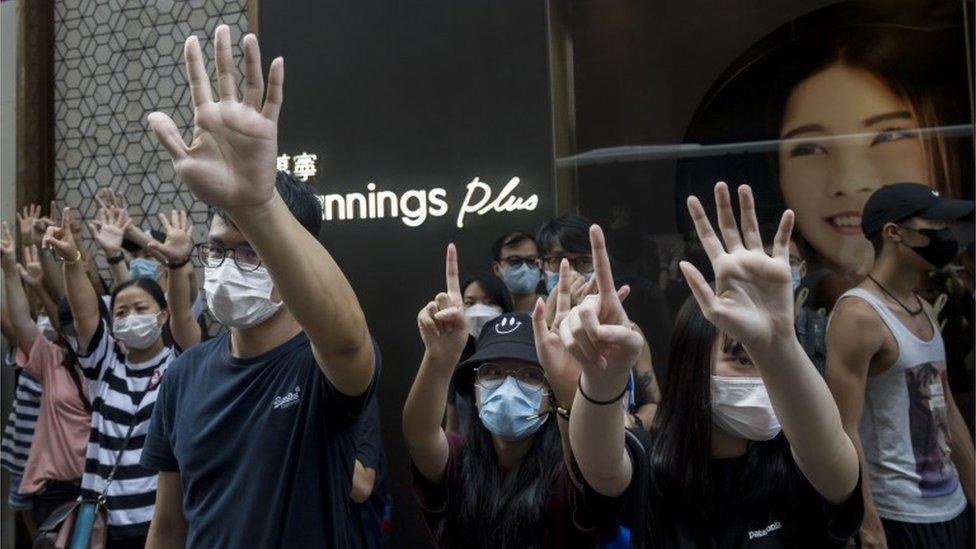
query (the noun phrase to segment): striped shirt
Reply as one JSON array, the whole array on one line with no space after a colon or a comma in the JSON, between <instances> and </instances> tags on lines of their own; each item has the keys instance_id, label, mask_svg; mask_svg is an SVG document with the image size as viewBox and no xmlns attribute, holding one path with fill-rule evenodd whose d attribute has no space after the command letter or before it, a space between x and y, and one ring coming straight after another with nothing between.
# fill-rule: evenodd
<instances>
[{"instance_id":1,"label":"striped shirt","mask_svg":"<svg viewBox=\"0 0 976 549\"><path fill-rule=\"evenodd\" d=\"M24 371L20 370L17 379L13 404L4 429L2 441L0 445L0 466L14 475L22 476L29 453L37 419L39 414L42 389L40 383Z\"/></svg>"},{"instance_id":2,"label":"striped shirt","mask_svg":"<svg viewBox=\"0 0 976 549\"><path fill-rule=\"evenodd\" d=\"M142 363L127 363L110 333L106 322L102 319L85 355L77 354L86 378L90 381L90 393L93 397L91 430L82 482L82 496L95 498L104 491L109 476L133 419L135 423L131 436L122 453L119 465L106 497L111 538L123 538L146 535L153 513L157 480L157 473L139 464L162 374L177 354L172 348L166 347L156 356Z\"/></svg>"}]
</instances>

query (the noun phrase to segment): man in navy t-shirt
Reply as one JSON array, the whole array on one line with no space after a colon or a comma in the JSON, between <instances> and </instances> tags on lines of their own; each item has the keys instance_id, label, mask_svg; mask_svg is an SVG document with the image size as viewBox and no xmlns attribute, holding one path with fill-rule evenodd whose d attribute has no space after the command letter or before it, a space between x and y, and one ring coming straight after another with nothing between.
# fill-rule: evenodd
<instances>
[{"instance_id":1,"label":"man in navy t-shirt","mask_svg":"<svg viewBox=\"0 0 976 549\"><path fill-rule=\"evenodd\" d=\"M348 547L360 544L352 519L350 494L356 420L374 388L379 360L355 294L334 260L316 239L321 225L321 208L310 187L276 169L277 119L282 97L283 59L275 59L270 65L266 98L262 101L263 80L257 39L251 34L242 39L245 72L243 102L239 97L229 31L223 24L216 29L215 47L219 100L214 102L198 39L190 36L185 47L187 74L195 111L195 130L189 147L170 117L156 112L148 118L153 130L173 158L176 173L196 197L215 208L208 241L198 252L205 267L205 291L210 312L231 330L184 352L170 367L163 380L141 464L160 471L155 511L147 547Z\"/></svg>"}]
</instances>

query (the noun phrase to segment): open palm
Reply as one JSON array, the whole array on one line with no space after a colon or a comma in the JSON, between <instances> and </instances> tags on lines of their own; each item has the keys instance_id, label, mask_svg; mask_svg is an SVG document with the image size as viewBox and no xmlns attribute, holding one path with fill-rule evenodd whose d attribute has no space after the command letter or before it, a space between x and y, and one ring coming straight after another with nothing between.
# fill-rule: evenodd
<instances>
[{"instance_id":1,"label":"open palm","mask_svg":"<svg viewBox=\"0 0 976 549\"><path fill-rule=\"evenodd\" d=\"M192 235L193 224L189 219L186 212L181 210L173 210L168 218L163 212L158 214L161 224L166 235L165 242L150 241L147 246L150 251L162 261L173 264L182 262L189 256L193 248Z\"/></svg>"},{"instance_id":2,"label":"open palm","mask_svg":"<svg viewBox=\"0 0 976 549\"><path fill-rule=\"evenodd\" d=\"M688 208L695 225L696 231L715 273L715 290L711 288L698 270L689 263L683 261L680 266L706 318L722 331L745 345L767 342L788 330L793 330L793 301L788 250L789 239L793 224L793 211L787 210L783 215L773 243L772 256L766 253L760 236L752 191L747 185L739 186L741 236L733 212L728 187L720 181L715 187L717 214L722 240L714 231L699 200L692 195L688 200Z\"/></svg>"},{"instance_id":3,"label":"open palm","mask_svg":"<svg viewBox=\"0 0 976 549\"><path fill-rule=\"evenodd\" d=\"M277 120L281 105L284 70L283 59L277 58L270 65L267 98L263 97L264 85L260 61L260 53L256 37L249 33L243 40L245 75L245 88L242 100L237 89L238 73L232 54L229 27L220 24L215 31L215 57L218 79L218 101L213 101L210 80L206 72L203 55L197 37L191 36L186 41L184 51L187 75L195 112L195 126L192 141L187 146L173 120L163 113L155 112L149 115L149 122L156 136L172 156L176 173L187 184L194 195L208 204L229 210L265 203L272 198L275 182L277 146Z\"/></svg>"},{"instance_id":4,"label":"open palm","mask_svg":"<svg viewBox=\"0 0 976 549\"><path fill-rule=\"evenodd\" d=\"M89 227L96 242L109 258L120 253L126 229L132 222L126 210L118 207L103 205L100 209L96 219L89 223Z\"/></svg>"}]
</instances>

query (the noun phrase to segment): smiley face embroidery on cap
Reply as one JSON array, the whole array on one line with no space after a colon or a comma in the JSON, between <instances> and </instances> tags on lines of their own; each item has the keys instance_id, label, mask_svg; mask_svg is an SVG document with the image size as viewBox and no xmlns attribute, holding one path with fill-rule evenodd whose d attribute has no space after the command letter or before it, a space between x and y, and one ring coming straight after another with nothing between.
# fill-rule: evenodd
<instances>
[{"instance_id":1,"label":"smiley face embroidery on cap","mask_svg":"<svg viewBox=\"0 0 976 549\"><path fill-rule=\"evenodd\" d=\"M518 329L523 324L514 317L508 317L506 318L502 318L494 327L497 334L504 335L512 333Z\"/></svg>"}]
</instances>

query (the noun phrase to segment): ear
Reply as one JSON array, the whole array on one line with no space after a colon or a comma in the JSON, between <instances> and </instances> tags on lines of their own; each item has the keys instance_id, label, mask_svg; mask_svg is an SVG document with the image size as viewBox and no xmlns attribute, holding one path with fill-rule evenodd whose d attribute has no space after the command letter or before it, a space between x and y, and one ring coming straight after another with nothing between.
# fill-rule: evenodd
<instances>
[{"instance_id":1,"label":"ear","mask_svg":"<svg viewBox=\"0 0 976 549\"><path fill-rule=\"evenodd\" d=\"M502 269L500 263L497 261L493 261L492 264L492 271L494 275L500 278L502 277Z\"/></svg>"},{"instance_id":2,"label":"ear","mask_svg":"<svg viewBox=\"0 0 976 549\"><path fill-rule=\"evenodd\" d=\"M160 319L160 325L166 325L168 322L169 318L169 314L168 309L164 309L159 312L161 312Z\"/></svg>"},{"instance_id":3,"label":"ear","mask_svg":"<svg viewBox=\"0 0 976 549\"><path fill-rule=\"evenodd\" d=\"M885 239L890 241L897 242L901 242L902 240L898 225L892 222L888 222L882 229L882 233Z\"/></svg>"}]
</instances>

